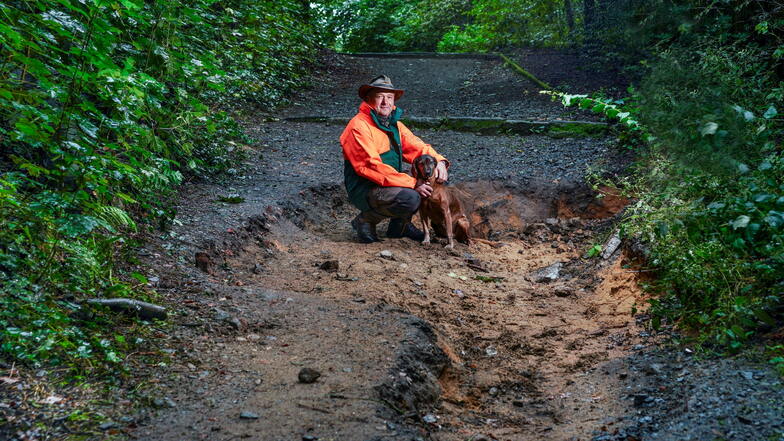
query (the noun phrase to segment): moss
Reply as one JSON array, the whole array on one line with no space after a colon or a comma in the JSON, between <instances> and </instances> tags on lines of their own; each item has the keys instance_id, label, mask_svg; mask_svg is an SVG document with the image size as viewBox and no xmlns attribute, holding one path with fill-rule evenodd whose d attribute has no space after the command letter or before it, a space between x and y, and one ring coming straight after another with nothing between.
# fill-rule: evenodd
<instances>
[{"instance_id":1,"label":"moss","mask_svg":"<svg viewBox=\"0 0 784 441\"><path fill-rule=\"evenodd\" d=\"M551 123L547 128L546 135L555 138L580 137L592 137L605 136L608 131L608 126L602 123L582 122L565 122L561 123Z\"/></svg>"},{"instance_id":2,"label":"moss","mask_svg":"<svg viewBox=\"0 0 784 441\"><path fill-rule=\"evenodd\" d=\"M503 53L498 53L498 55L504 60L505 64L509 66L516 72L522 75L527 78L538 86L544 90L552 90L551 86L541 80L525 69Z\"/></svg>"}]
</instances>

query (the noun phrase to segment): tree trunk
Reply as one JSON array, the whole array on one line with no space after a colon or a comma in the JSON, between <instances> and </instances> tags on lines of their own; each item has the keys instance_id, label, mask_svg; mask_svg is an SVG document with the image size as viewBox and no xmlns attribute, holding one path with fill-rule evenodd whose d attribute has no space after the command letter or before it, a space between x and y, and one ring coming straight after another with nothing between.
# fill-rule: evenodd
<instances>
[{"instance_id":1,"label":"tree trunk","mask_svg":"<svg viewBox=\"0 0 784 441\"><path fill-rule=\"evenodd\" d=\"M596 21L596 0L583 0L584 29L587 36L592 33L595 27Z\"/></svg>"},{"instance_id":2,"label":"tree trunk","mask_svg":"<svg viewBox=\"0 0 784 441\"><path fill-rule=\"evenodd\" d=\"M564 0L564 10L566 19L566 23L568 28L568 35L573 35L575 25L573 8L571 0Z\"/></svg>"}]
</instances>

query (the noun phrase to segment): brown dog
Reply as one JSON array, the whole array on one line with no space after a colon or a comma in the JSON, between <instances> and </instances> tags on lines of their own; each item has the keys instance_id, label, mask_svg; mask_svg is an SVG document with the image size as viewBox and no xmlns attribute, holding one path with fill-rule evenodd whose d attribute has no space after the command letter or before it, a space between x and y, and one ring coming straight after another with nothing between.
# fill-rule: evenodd
<instances>
[{"instance_id":1,"label":"brown dog","mask_svg":"<svg viewBox=\"0 0 784 441\"><path fill-rule=\"evenodd\" d=\"M431 223L437 235L447 237L448 241L446 248L454 249L454 239L470 244L471 240L470 231L470 222L464 211L458 195L457 189L437 183L435 177L435 170L437 162L433 156L423 155L415 159L412 164L412 176L429 184L433 189L431 196L422 199L419 212L423 224L425 236L423 243L430 243L430 231Z\"/></svg>"}]
</instances>

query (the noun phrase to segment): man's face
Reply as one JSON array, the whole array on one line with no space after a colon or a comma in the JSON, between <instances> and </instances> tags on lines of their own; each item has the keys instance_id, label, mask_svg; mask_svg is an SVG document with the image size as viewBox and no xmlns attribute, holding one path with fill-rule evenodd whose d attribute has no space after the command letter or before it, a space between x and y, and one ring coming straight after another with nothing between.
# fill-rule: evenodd
<instances>
[{"instance_id":1,"label":"man's face","mask_svg":"<svg viewBox=\"0 0 784 441\"><path fill-rule=\"evenodd\" d=\"M381 116L386 117L390 116L392 112L394 106L395 94L391 92L383 92L377 91L370 96L369 104L373 107L377 114Z\"/></svg>"}]
</instances>

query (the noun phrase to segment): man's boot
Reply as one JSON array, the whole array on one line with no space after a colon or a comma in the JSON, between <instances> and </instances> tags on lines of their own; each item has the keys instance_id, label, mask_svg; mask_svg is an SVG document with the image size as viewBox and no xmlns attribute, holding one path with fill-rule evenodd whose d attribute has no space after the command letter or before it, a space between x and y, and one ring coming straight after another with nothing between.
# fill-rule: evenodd
<instances>
[{"instance_id":1,"label":"man's boot","mask_svg":"<svg viewBox=\"0 0 784 441\"><path fill-rule=\"evenodd\" d=\"M379 242L382 240L377 236L376 225L386 217L372 210L371 210L360 213L350 223L357 234L360 242L365 243Z\"/></svg>"},{"instance_id":2,"label":"man's boot","mask_svg":"<svg viewBox=\"0 0 784 441\"><path fill-rule=\"evenodd\" d=\"M420 242L424 240L425 234L411 223L410 218L406 219L400 218L395 218L390 221L387 231L387 237L392 238L398 238L405 237Z\"/></svg>"}]
</instances>

